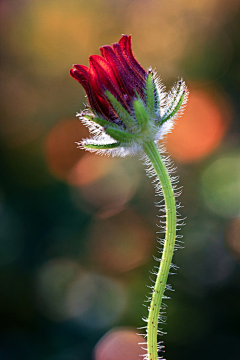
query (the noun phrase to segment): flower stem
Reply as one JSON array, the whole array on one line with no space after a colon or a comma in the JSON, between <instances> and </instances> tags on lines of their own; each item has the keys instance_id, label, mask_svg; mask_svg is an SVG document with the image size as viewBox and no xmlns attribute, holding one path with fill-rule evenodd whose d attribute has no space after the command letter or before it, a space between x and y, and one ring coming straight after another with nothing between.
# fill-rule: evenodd
<instances>
[{"instance_id":1,"label":"flower stem","mask_svg":"<svg viewBox=\"0 0 240 360\"><path fill-rule=\"evenodd\" d=\"M165 165L153 140L144 144L144 151L151 162L159 179L161 185L165 203L166 217L166 226L165 239L160 266L158 271L150 305L147 326L147 336L148 360L158 360L158 350L157 341L159 317L162 301L173 256L176 233L176 206L174 193L169 175Z\"/></svg>"}]
</instances>

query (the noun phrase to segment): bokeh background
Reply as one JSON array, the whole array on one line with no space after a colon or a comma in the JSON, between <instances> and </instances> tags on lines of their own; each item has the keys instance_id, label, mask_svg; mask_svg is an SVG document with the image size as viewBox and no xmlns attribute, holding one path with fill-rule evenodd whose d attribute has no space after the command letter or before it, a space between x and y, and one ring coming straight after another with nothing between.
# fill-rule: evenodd
<instances>
[{"instance_id":1,"label":"bokeh background","mask_svg":"<svg viewBox=\"0 0 240 360\"><path fill-rule=\"evenodd\" d=\"M85 95L80 85L68 75L72 63L87 64L89 54L97 54L100 46L118 41L123 33L132 34L134 52L143 67L154 67L168 88L182 76L191 90L187 110L166 142L168 150L177 165L180 182L184 189L180 200L184 206L181 214L188 219L181 232L184 236L185 249L176 252L174 261L180 268L170 281L176 291L167 302L168 321L164 328L168 333L164 338L167 360L239 359L240 285L239 259L240 255L240 113L239 99L240 79L240 17L238 0L157 0L1 0L1 96L0 271L1 285L0 308L1 317L0 360L138 360L140 351L137 343L142 339L135 334L144 323L141 318L147 315L147 309L142 306L150 284L149 272L156 264L152 257L156 251L157 211L153 188L138 158L116 159L96 156L77 149L75 142L89 135L74 114L84 107Z\"/></svg>"}]
</instances>

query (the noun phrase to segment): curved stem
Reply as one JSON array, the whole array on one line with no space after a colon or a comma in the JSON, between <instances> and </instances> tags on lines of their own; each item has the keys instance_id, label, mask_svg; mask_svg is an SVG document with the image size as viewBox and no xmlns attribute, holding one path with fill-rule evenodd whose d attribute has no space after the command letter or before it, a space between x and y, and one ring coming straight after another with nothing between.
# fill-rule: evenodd
<instances>
[{"instance_id":1,"label":"curved stem","mask_svg":"<svg viewBox=\"0 0 240 360\"><path fill-rule=\"evenodd\" d=\"M176 207L174 194L170 179L165 165L154 142L152 141L144 144L144 150L155 170L161 185L165 203L166 215L166 224L165 241L161 260L152 296L149 312L147 330L148 356L148 360L158 360L158 348L157 343L158 327L159 315L163 296L173 256L176 233Z\"/></svg>"}]
</instances>

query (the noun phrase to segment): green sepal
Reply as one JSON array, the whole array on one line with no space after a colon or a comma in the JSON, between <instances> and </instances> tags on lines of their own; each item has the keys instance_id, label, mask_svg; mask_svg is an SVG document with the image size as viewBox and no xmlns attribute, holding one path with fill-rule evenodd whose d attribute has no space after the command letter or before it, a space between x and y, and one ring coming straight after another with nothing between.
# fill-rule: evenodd
<instances>
[{"instance_id":1,"label":"green sepal","mask_svg":"<svg viewBox=\"0 0 240 360\"><path fill-rule=\"evenodd\" d=\"M119 117L126 127L126 128L130 130L134 130L136 128L136 124L134 119L128 112L118 101L109 91L106 91L105 93L114 109Z\"/></svg>"},{"instance_id":2,"label":"green sepal","mask_svg":"<svg viewBox=\"0 0 240 360\"><path fill-rule=\"evenodd\" d=\"M112 149L120 146L120 144L118 141L117 143L103 144L89 144L91 143L86 144L82 144L83 147L89 149L94 149L98 150L97 149L101 150L108 149Z\"/></svg>"},{"instance_id":3,"label":"green sepal","mask_svg":"<svg viewBox=\"0 0 240 360\"><path fill-rule=\"evenodd\" d=\"M179 100L177 104L171 113L167 115L168 116L162 118L157 124L157 125L161 125L165 122L171 118L177 113L181 106L184 100L185 95L185 91L184 91Z\"/></svg>"},{"instance_id":4,"label":"green sepal","mask_svg":"<svg viewBox=\"0 0 240 360\"><path fill-rule=\"evenodd\" d=\"M148 128L149 122L149 116L146 111L141 101L142 100L135 100L133 103L134 110L135 114L140 130L144 130Z\"/></svg>"},{"instance_id":5,"label":"green sepal","mask_svg":"<svg viewBox=\"0 0 240 360\"><path fill-rule=\"evenodd\" d=\"M120 126L109 121L98 117L92 117L88 115L83 116L87 119L92 121L96 123L105 128L110 127L114 128L121 129L121 126Z\"/></svg>"},{"instance_id":6,"label":"green sepal","mask_svg":"<svg viewBox=\"0 0 240 360\"><path fill-rule=\"evenodd\" d=\"M170 117L170 116L175 109L175 108L173 109L174 104L180 92L181 87L182 83L182 81L178 81L178 87L177 87L175 95L167 111L161 120L160 123L162 123L169 119ZM181 101L181 98L180 99Z\"/></svg>"},{"instance_id":7,"label":"green sepal","mask_svg":"<svg viewBox=\"0 0 240 360\"><path fill-rule=\"evenodd\" d=\"M106 130L105 128L105 132L109 135L116 140L124 143L128 143L133 140L136 140L136 135L128 133L124 131L116 129L111 128L107 128Z\"/></svg>"},{"instance_id":8,"label":"green sepal","mask_svg":"<svg viewBox=\"0 0 240 360\"><path fill-rule=\"evenodd\" d=\"M153 82L152 73L149 72L147 77L146 84L146 95L147 111L149 115L150 116L154 116L155 112L155 102L154 89Z\"/></svg>"},{"instance_id":9,"label":"green sepal","mask_svg":"<svg viewBox=\"0 0 240 360\"><path fill-rule=\"evenodd\" d=\"M159 112L160 106L160 101L158 92L157 87L155 83L154 78L153 81L154 94L155 102L155 112Z\"/></svg>"},{"instance_id":10,"label":"green sepal","mask_svg":"<svg viewBox=\"0 0 240 360\"><path fill-rule=\"evenodd\" d=\"M135 87L134 90L137 100L140 100L141 99Z\"/></svg>"}]
</instances>

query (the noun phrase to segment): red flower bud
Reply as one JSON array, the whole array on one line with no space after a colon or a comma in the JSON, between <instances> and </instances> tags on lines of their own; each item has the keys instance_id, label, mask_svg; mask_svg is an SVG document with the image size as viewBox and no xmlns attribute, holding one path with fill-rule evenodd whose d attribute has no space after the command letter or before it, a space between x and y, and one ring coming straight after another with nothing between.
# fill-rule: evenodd
<instances>
[{"instance_id":1,"label":"red flower bud","mask_svg":"<svg viewBox=\"0 0 240 360\"><path fill-rule=\"evenodd\" d=\"M132 51L131 36L123 35L118 43L114 43L113 46L104 46L100 48L101 54L103 56L95 55L89 56L89 68L83 65L74 65L69 74L82 85L87 95L90 106L95 113L113 122L116 122L117 115L114 109L106 95L106 91L109 91L130 114L133 112L133 102L136 98L135 90L145 103L146 83L147 73L136 60Z\"/></svg>"}]
</instances>

